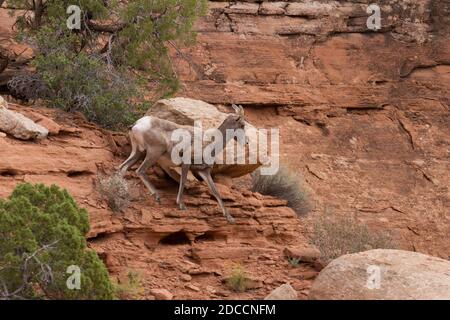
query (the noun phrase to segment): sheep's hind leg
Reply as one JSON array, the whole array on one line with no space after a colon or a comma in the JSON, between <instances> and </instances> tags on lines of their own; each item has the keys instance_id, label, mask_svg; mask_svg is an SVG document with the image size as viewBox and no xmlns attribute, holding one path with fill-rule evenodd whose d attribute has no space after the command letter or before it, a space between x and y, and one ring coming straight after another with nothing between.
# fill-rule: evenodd
<instances>
[{"instance_id":1,"label":"sheep's hind leg","mask_svg":"<svg viewBox=\"0 0 450 320\"><path fill-rule=\"evenodd\" d=\"M135 164L142 158L143 154L142 152L136 151L137 152L133 152L130 156L119 168L119 172L122 176Z\"/></svg>"},{"instance_id":2,"label":"sheep's hind leg","mask_svg":"<svg viewBox=\"0 0 450 320\"><path fill-rule=\"evenodd\" d=\"M140 177L144 184L150 192L152 196L154 196L156 201L160 204L161 203L159 191L156 188L150 181L147 175L147 170L156 163L159 158L161 157L164 152L163 150L158 150L152 149L154 150L147 150L147 154L144 161L143 162L136 172L139 177Z\"/></svg>"},{"instance_id":3,"label":"sheep's hind leg","mask_svg":"<svg viewBox=\"0 0 450 320\"><path fill-rule=\"evenodd\" d=\"M119 172L121 176L125 175L126 172L143 157L144 153L138 150L137 146L133 138L131 137L132 152L131 153L129 157L125 162L121 164L119 168Z\"/></svg>"}]
</instances>

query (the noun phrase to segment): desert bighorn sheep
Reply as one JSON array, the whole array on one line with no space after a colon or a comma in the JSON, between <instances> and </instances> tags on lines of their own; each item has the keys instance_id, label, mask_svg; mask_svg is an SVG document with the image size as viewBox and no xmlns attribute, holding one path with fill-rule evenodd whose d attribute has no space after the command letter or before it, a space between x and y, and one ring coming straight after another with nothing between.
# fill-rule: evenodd
<instances>
[{"instance_id":1,"label":"desert bighorn sheep","mask_svg":"<svg viewBox=\"0 0 450 320\"><path fill-rule=\"evenodd\" d=\"M164 156L171 157L174 148L176 144L172 139L172 133L178 129L184 129L193 134L194 127L181 125L152 116L145 116L136 122L129 133L131 141L132 149L131 155L119 168L121 175L123 175L135 164L145 155L145 159L136 171L138 175L153 196L160 202L160 196L158 191L149 180L146 174L147 169L156 164L159 159ZM224 215L229 223L234 223L234 219L227 211L220 195L211 176L211 171L214 164L209 164L202 160L200 164L197 162L181 163L181 173L177 203L182 211L186 209L183 200L183 193L189 170L204 180L221 207ZM215 147L210 154L213 158L224 149L230 139L237 137L226 133L230 130L234 131L245 128L244 109L240 106L233 105L236 114L230 114L217 129L222 135L222 141L214 141Z\"/></svg>"}]
</instances>

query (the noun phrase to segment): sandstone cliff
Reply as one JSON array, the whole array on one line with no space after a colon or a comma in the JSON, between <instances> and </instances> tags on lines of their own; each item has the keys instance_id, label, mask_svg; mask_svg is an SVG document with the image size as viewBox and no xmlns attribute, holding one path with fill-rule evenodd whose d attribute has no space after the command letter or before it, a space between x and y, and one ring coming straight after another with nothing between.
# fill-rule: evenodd
<instances>
[{"instance_id":1,"label":"sandstone cliff","mask_svg":"<svg viewBox=\"0 0 450 320\"><path fill-rule=\"evenodd\" d=\"M197 46L178 56L178 69L185 84L181 95L219 104L243 104L251 122L257 126L280 127L282 156L284 162L301 172L316 193L319 213L327 208L338 214L352 214L376 228L392 230L406 249L429 253L446 258L450 255L450 173L450 2L444 1L416 0L412 1L377 1L382 11L382 29L376 33L367 29L367 5L374 1L245 1L239 2L211 1L209 13L198 25L199 36Z\"/></svg>"},{"instance_id":2,"label":"sandstone cliff","mask_svg":"<svg viewBox=\"0 0 450 320\"><path fill-rule=\"evenodd\" d=\"M244 105L249 121L259 127L279 127L281 131L281 153L283 161L303 175L313 191L317 205L313 216L329 209L340 215L354 214L373 229L391 230L403 249L413 250L446 258L450 257L450 94L449 1L416 0L412 1L379 1L383 14L383 28L377 32L367 31L365 7L373 1L253 1L241 2L211 1L208 15L198 23L198 44L193 48L173 53L184 89L178 94L219 105L235 103ZM163 189L163 206L157 206L133 174L126 176L132 185L133 202L123 214L112 214L98 193L98 176L111 174L126 156L128 143L125 135L103 131L75 115L70 115L52 110L11 105L11 109L22 113L50 130L50 139L33 143L0 136L0 197L6 197L19 181L56 183L70 191L81 205L89 210L91 221L90 244L100 253L114 277L124 277L129 270L137 270L143 274L146 298L152 297L151 289L160 288L168 289L178 298L261 298L282 283L290 282L302 298L306 298L316 271L311 264L303 264L299 269L291 269L283 255L284 247L305 245L309 221L299 221L283 201L250 193L244 189L221 186L221 191L238 222L236 226L228 226L203 186L193 187L187 196L188 211L180 213L175 204L176 186L153 172L149 172L156 185ZM235 263L244 264L254 279L254 290L238 296L224 288L222 281ZM13 55L23 51L13 42ZM5 25L0 24L1 36L6 36ZM0 19L10 21L4 13L0 11Z\"/></svg>"}]
</instances>

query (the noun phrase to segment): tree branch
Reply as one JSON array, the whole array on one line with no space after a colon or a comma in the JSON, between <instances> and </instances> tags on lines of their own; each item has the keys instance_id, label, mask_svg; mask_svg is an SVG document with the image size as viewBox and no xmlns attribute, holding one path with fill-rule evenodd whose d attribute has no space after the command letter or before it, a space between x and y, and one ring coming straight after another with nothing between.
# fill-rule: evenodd
<instances>
[{"instance_id":1,"label":"tree branch","mask_svg":"<svg viewBox=\"0 0 450 320\"><path fill-rule=\"evenodd\" d=\"M23 262L20 268L21 272L22 283L17 289L10 293L5 282L0 279L0 300L19 299L26 299L22 295L23 291L30 286L29 280L33 278L40 276L43 283L48 284L52 282L53 278L52 270L50 266L41 262L38 257L41 252L51 250L60 241L54 241L53 243L43 246L30 254L24 253L22 257ZM40 270L40 272L30 273L29 266L30 261L36 262Z\"/></svg>"}]
</instances>

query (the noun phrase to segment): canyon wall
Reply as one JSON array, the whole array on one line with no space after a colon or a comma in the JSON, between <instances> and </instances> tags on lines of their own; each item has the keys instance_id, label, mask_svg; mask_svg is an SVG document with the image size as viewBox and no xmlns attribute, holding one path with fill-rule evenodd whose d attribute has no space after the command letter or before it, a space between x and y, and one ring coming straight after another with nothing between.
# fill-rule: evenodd
<instances>
[{"instance_id":1,"label":"canyon wall","mask_svg":"<svg viewBox=\"0 0 450 320\"><path fill-rule=\"evenodd\" d=\"M381 8L382 28L378 31L368 30L366 8L372 1L248 1L242 2L210 1L209 13L197 24L198 42L194 48L174 54L177 68L183 82L181 95L204 100L216 104L240 103L246 108L249 120L259 126L280 127L282 160L302 175L312 188L317 205L315 214L329 210L339 214L352 214L377 229L391 231L403 247L448 258L450 254L450 108L450 1L417 0L413 1L376 1Z\"/></svg>"},{"instance_id":2,"label":"canyon wall","mask_svg":"<svg viewBox=\"0 0 450 320\"><path fill-rule=\"evenodd\" d=\"M134 173L127 175L131 192L131 206L123 212L113 214L99 193L99 178L111 175L127 155L127 135L102 130L75 114L69 114L56 110L10 104L10 109L23 114L50 129L49 139L38 142L24 142L5 135L0 136L0 197L7 197L18 182L57 184L68 189L80 205L89 211L92 229L89 235L89 245L100 254L114 278L125 279L129 271L137 271L142 276L143 298L154 298L153 289L168 289L175 298L262 298L279 285L289 281L299 294L299 299L305 299L320 266L304 262L297 268L291 267L283 253L286 248L308 246L306 236L316 215L328 212L340 215L354 215L375 230L389 230L403 248L431 254L448 259L450 255L450 35L450 1L378 1L382 12L382 29L376 32L368 30L366 8L370 1L356 1L253 1L241 2L211 1L208 14L197 23L198 41L194 47L174 52L174 62L183 83L180 95L204 100L217 105L241 104L245 107L248 120L258 127L281 128L281 161L303 177L310 188L316 207L309 217L298 219L284 201L252 193L244 188L219 186L228 206L237 219L237 225L228 225L204 186L195 186L185 195L189 211L179 211L175 203L176 186L155 171L149 173L152 180L163 192L163 206L156 205ZM243 294L233 292L224 286L224 280L236 263L243 264L251 277L253 290ZM6 46L19 55L23 49L11 40L11 33L5 22L12 22L4 10L0 10L0 39L12 42Z\"/></svg>"}]
</instances>

